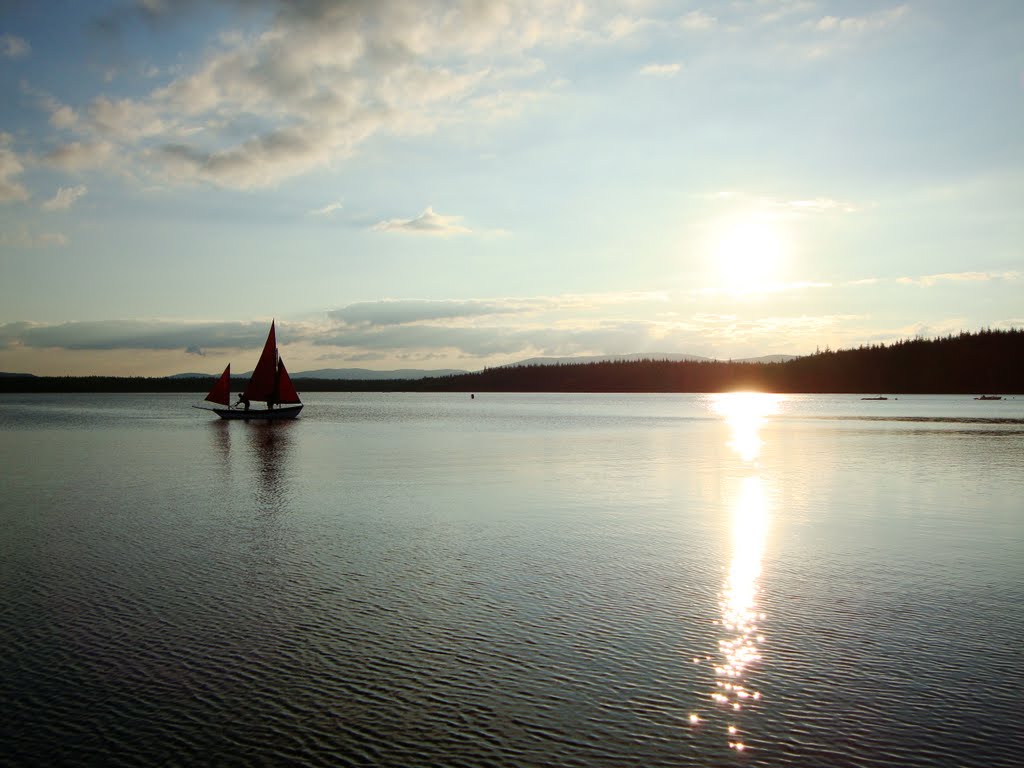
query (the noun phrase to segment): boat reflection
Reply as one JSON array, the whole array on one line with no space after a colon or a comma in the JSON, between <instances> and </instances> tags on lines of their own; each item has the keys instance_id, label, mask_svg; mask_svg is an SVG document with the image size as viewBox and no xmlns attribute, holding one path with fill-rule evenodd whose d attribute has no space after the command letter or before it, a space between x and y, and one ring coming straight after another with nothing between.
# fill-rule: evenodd
<instances>
[{"instance_id":1,"label":"boat reflection","mask_svg":"<svg viewBox=\"0 0 1024 768\"><path fill-rule=\"evenodd\" d=\"M254 459L256 508L257 512L272 513L281 512L288 504L288 467L291 450L291 436L288 431L295 425L293 421L267 421L251 424L247 431L250 443L250 449Z\"/></svg>"},{"instance_id":2,"label":"boat reflection","mask_svg":"<svg viewBox=\"0 0 1024 768\"><path fill-rule=\"evenodd\" d=\"M219 459L223 475L229 477L231 473L231 438L228 422L219 419L217 420L208 422L214 450L213 452Z\"/></svg>"},{"instance_id":3,"label":"boat reflection","mask_svg":"<svg viewBox=\"0 0 1024 768\"><path fill-rule=\"evenodd\" d=\"M761 660L760 646L765 640L761 625L766 615L759 610L758 601L762 561L765 549L770 515L766 482L760 475L758 461L762 445L760 431L768 416L778 412L782 396L757 393L731 393L714 396L710 402L713 412L723 417L730 428L729 445L741 460L744 474L740 479L731 506L731 555L726 577L719 595L719 621L718 654L714 661L714 687L709 696L717 706L715 720L723 719L723 737L730 748L739 751L748 749L739 724L740 713L746 706L761 699L761 692L752 685L749 676L752 666ZM695 713L690 716L691 723L702 724L702 717Z\"/></svg>"}]
</instances>

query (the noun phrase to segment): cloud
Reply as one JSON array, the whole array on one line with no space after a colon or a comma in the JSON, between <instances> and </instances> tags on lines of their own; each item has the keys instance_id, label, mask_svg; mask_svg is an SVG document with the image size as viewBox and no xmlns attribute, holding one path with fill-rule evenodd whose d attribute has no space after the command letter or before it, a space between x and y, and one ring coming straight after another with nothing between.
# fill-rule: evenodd
<instances>
[{"instance_id":1,"label":"cloud","mask_svg":"<svg viewBox=\"0 0 1024 768\"><path fill-rule=\"evenodd\" d=\"M668 77L673 77L679 73L682 69L682 65L678 63L670 63L666 64L649 64L643 67L639 70L640 74L651 76Z\"/></svg>"},{"instance_id":2,"label":"cloud","mask_svg":"<svg viewBox=\"0 0 1024 768\"><path fill-rule=\"evenodd\" d=\"M412 219L392 219L379 222L373 228L379 231L389 231L423 235L442 236L470 233L472 230L460 224L462 217L458 216L448 216L435 213L431 207L427 207L420 215Z\"/></svg>"},{"instance_id":3,"label":"cloud","mask_svg":"<svg viewBox=\"0 0 1024 768\"><path fill-rule=\"evenodd\" d=\"M714 296L721 295L738 296L782 293L812 289L831 288L833 283L810 281L797 281L786 283L767 283L756 285L717 287L710 287L694 290L695 294L703 296Z\"/></svg>"},{"instance_id":4,"label":"cloud","mask_svg":"<svg viewBox=\"0 0 1024 768\"><path fill-rule=\"evenodd\" d=\"M48 152L44 157L46 163L61 170L75 172L94 168L109 167L116 156L115 151L115 146L109 142L103 141L82 143L77 141L66 144Z\"/></svg>"},{"instance_id":5,"label":"cloud","mask_svg":"<svg viewBox=\"0 0 1024 768\"><path fill-rule=\"evenodd\" d=\"M402 357L425 359L440 355L483 359L497 357L513 360L537 356L601 355L631 352L678 352L714 356L717 347L746 349L749 354L766 354L772 352L797 352L806 347L808 336L819 336L860 317L855 315L781 316L762 318L743 318L731 315L697 313L689 317L595 319L577 316L556 318L513 318L454 326L434 323L389 325L345 326L321 335L314 343L339 348L339 354L347 359L356 354L365 358Z\"/></svg>"},{"instance_id":6,"label":"cloud","mask_svg":"<svg viewBox=\"0 0 1024 768\"><path fill-rule=\"evenodd\" d=\"M928 275L917 277L903 277L897 278L896 282L901 284L916 285L922 287L931 287L944 282L978 282L1001 281L1016 281L1021 279L1022 272L1011 270L999 272L980 272L974 271L954 273L944 273Z\"/></svg>"},{"instance_id":7,"label":"cloud","mask_svg":"<svg viewBox=\"0 0 1024 768\"><path fill-rule=\"evenodd\" d=\"M21 38L10 34L0 35L0 55L10 59L20 58L28 55L31 51L31 47L28 42Z\"/></svg>"},{"instance_id":8,"label":"cloud","mask_svg":"<svg viewBox=\"0 0 1024 768\"><path fill-rule=\"evenodd\" d=\"M740 190L723 190L715 192L692 194L693 199L717 202L721 201L742 202L755 206L773 209L785 213L809 215L837 213L856 213L873 207L875 203L864 203L821 196L791 199L761 196Z\"/></svg>"},{"instance_id":9,"label":"cloud","mask_svg":"<svg viewBox=\"0 0 1024 768\"><path fill-rule=\"evenodd\" d=\"M29 195L28 190L16 179L23 172L24 168L18 156L10 147L12 138L9 134L0 132L0 202L14 202L28 199Z\"/></svg>"},{"instance_id":10,"label":"cloud","mask_svg":"<svg viewBox=\"0 0 1024 768\"><path fill-rule=\"evenodd\" d=\"M134 98L96 97L91 103L50 109L53 124L74 129L81 144L114 143L144 164L145 170L181 182L204 181L235 188L261 187L345 160L368 138L378 135L424 135L450 124L508 118L558 86L544 82L544 63L530 52L584 38L588 16L575 0L525 0L521 3L434 0L411 4L402 0L354 2L244 0L244 5L266 11L248 18L266 20L262 28L219 35L200 60L148 93ZM203 6L197 2L151 1L108 15L100 25L115 31L142 18L156 29Z\"/></svg>"},{"instance_id":11,"label":"cloud","mask_svg":"<svg viewBox=\"0 0 1024 768\"><path fill-rule=\"evenodd\" d=\"M861 34L868 31L885 28L896 23L909 13L909 8L906 4L860 16L839 17L835 16L828 16L820 18L814 25L815 29L822 32L845 34Z\"/></svg>"},{"instance_id":12,"label":"cloud","mask_svg":"<svg viewBox=\"0 0 1024 768\"><path fill-rule=\"evenodd\" d=\"M568 294L549 296L446 300L404 299L386 299L369 302L360 302L326 313L331 321L354 326L380 326L442 321L458 321L484 318L490 316L532 315L570 310L577 312L599 311L634 304L662 304L668 301L667 295L661 291L581 294Z\"/></svg>"},{"instance_id":13,"label":"cloud","mask_svg":"<svg viewBox=\"0 0 1024 768\"><path fill-rule=\"evenodd\" d=\"M759 2L757 10L767 7L765 11L761 12L758 21L764 24L775 23L793 15L806 14L816 11L816 3L812 0L781 0L773 8L770 3Z\"/></svg>"},{"instance_id":14,"label":"cloud","mask_svg":"<svg viewBox=\"0 0 1024 768\"><path fill-rule=\"evenodd\" d=\"M637 34L642 30L652 25L652 21L648 19L623 15L618 15L606 22L603 29L606 39L613 42L625 39L633 36Z\"/></svg>"},{"instance_id":15,"label":"cloud","mask_svg":"<svg viewBox=\"0 0 1024 768\"><path fill-rule=\"evenodd\" d=\"M807 21L801 26L811 32L814 38L797 46L807 58L816 59L850 48L855 41L870 33L883 30L896 24L909 14L909 6L901 5L896 7L882 10L860 16L839 17L835 16L826 16Z\"/></svg>"},{"instance_id":16,"label":"cloud","mask_svg":"<svg viewBox=\"0 0 1024 768\"><path fill-rule=\"evenodd\" d=\"M54 197L44 202L41 207L45 210L49 211L68 210L76 201L87 193L87 188L83 185L72 187L60 187Z\"/></svg>"},{"instance_id":17,"label":"cloud","mask_svg":"<svg viewBox=\"0 0 1024 768\"><path fill-rule=\"evenodd\" d=\"M51 232L33 233L23 227L16 231L8 231L0 232L0 245L24 248L38 248L63 247L67 245L69 240L64 234Z\"/></svg>"},{"instance_id":18,"label":"cloud","mask_svg":"<svg viewBox=\"0 0 1024 768\"><path fill-rule=\"evenodd\" d=\"M378 326L406 324L428 321L460 319L519 312L536 304L519 300L384 300L372 302L358 302L327 313L332 321L354 326Z\"/></svg>"},{"instance_id":19,"label":"cloud","mask_svg":"<svg viewBox=\"0 0 1024 768\"><path fill-rule=\"evenodd\" d=\"M192 354L203 354L199 350L214 348L218 349L253 348L263 345L267 331L267 323L189 323L154 320L112 320L108 321L80 321L57 324L47 324L18 322L0 325L0 338L6 339L8 344L16 343L25 347L76 350L184 350Z\"/></svg>"},{"instance_id":20,"label":"cloud","mask_svg":"<svg viewBox=\"0 0 1024 768\"><path fill-rule=\"evenodd\" d=\"M768 201L770 205L788 210L795 213L810 214L833 213L833 212L852 213L860 211L862 207L856 204L828 198L820 197L816 198L779 201Z\"/></svg>"},{"instance_id":21,"label":"cloud","mask_svg":"<svg viewBox=\"0 0 1024 768\"><path fill-rule=\"evenodd\" d=\"M343 208L343 202L340 200L332 202L320 208L311 210L307 213L311 215L330 217L337 211Z\"/></svg>"},{"instance_id":22,"label":"cloud","mask_svg":"<svg viewBox=\"0 0 1024 768\"><path fill-rule=\"evenodd\" d=\"M66 105L57 105L55 104L51 110L50 119L50 123L55 127L61 129L70 129L74 127L78 124L79 118L78 114L70 107Z\"/></svg>"},{"instance_id":23,"label":"cloud","mask_svg":"<svg viewBox=\"0 0 1024 768\"><path fill-rule=\"evenodd\" d=\"M716 349L728 349L727 357L808 351L815 339L834 344L840 339L854 344L863 342L865 329L850 327L860 316L832 314L758 317L732 313L682 313L678 297L673 302L660 294L607 294L448 300L391 300L355 303L316 319L278 324L279 338L297 346L324 350L321 360L445 360L448 366L453 358L505 363L536 356L600 355L642 352L676 352L720 357ZM267 321L248 323L216 322L194 323L164 320L113 320L51 324L17 322L0 324L0 347L29 349L173 351L205 357L212 350L243 349L254 355L265 339ZM667 304L659 313L651 315L651 302ZM633 315L631 304L640 304L641 315ZM613 307L627 310L617 314Z\"/></svg>"},{"instance_id":24,"label":"cloud","mask_svg":"<svg viewBox=\"0 0 1024 768\"><path fill-rule=\"evenodd\" d=\"M678 21L679 26L684 30L693 31L705 31L714 27L717 23L716 17L712 16L701 10L693 10L681 17Z\"/></svg>"}]
</instances>

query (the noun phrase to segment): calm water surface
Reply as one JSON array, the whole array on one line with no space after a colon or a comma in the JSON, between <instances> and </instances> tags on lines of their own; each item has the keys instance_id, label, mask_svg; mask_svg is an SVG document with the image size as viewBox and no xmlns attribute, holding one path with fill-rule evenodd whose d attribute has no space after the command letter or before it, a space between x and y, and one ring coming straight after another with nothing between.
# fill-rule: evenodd
<instances>
[{"instance_id":1,"label":"calm water surface","mask_svg":"<svg viewBox=\"0 0 1024 768\"><path fill-rule=\"evenodd\" d=\"M856 396L528 395L314 394L299 421L276 424L225 422L190 407L194 395L11 396L0 407L0 745L0 763L14 765L103 764L107 765L640 766L1012 766L1024 764L1021 694L1024 677L1024 397L985 403L966 397L910 397L867 403Z\"/></svg>"}]
</instances>

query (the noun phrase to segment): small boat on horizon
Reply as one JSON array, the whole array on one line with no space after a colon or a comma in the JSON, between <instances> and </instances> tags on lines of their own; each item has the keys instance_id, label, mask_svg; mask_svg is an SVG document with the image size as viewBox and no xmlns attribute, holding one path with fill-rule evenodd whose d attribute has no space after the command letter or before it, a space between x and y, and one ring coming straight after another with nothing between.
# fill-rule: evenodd
<instances>
[{"instance_id":1,"label":"small boat on horizon","mask_svg":"<svg viewBox=\"0 0 1024 768\"><path fill-rule=\"evenodd\" d=\"M874 401L883 401L888 400L888 397L879 395L874 397L862 397L861 400Z\"/></svg>"},{"instance_id":2,"label":"small boat on horizon","mask_svg":"<svg viewBox=\"0 0 1024 768\"><path fill-rule=\"evenodd\" d=\"M235 405L231 405L231 385L230 362L226 367L218 380L205 399L226 408L213 408L197 405L192 407L215 412L221 419L238 419L279 420L296 418L303 406L278 351L276 341L275 322L273 321L260 358L247 385ZM253 409L249 406L253 402L262 402L268 405L263 409Z\"/></svg>"},{"instance_id":3,"label":"small boat on horizon","mask_svg":"<svg viewBox=\"0 0 1024 768\"><path fill-rule=\"evenodd\" d=\"M976 400L984 400L982 401L991 400L1001 400L1003 396L995 395L984 395L973 398Z\"/></svg>"}]
</instances>

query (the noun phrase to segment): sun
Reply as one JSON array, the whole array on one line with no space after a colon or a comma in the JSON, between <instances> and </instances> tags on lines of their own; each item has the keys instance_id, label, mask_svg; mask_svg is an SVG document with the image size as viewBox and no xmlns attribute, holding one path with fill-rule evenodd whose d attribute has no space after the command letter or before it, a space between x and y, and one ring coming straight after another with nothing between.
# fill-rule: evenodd
<instances>
[{"instance_id":1,"label":"sun","mask_svg":"<svg viewBox=\"0 0 1024 768\"><path fill-rule=\"evenodd\" d=\"M743 293L766 289L779 282L781 270L787 257L789 249L786 234L777 219L762 213L747 213L723 219L715 228L712 242L711 255L718 278L726 289Z\"/></svg>"}]
</instances>

